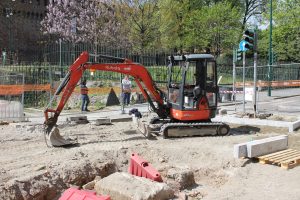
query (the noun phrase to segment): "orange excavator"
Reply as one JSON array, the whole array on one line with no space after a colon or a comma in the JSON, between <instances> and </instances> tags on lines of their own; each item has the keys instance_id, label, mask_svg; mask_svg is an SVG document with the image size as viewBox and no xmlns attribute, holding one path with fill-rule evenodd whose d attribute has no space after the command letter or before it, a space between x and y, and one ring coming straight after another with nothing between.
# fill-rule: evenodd
<instances>
[{"instance_id":1,"label":"orange excavator","mask_svg":"<svg viewBox=\"0 0 300 200\"><path fill-rule=\"evenodd\" d=\"M114 63L93 63L89 62L89 52L82 52L81 54L69 68L68 72L56 91L50 103L44 111L45 119L45 136L46 140L50 140L51 146L63 146L72 144L72 141L63 138L60 134L56 124L59 116L65 105L81 78L85 70L96 70L117 72L131 76L139 87L142 94L149 104L152 110L158 115L146 123L143 134L149 136L152 132L162 134L164 138L175 137L201 135L219 135L223 136L228 134L230 129L228 125L220 122L212 122L211 119L215 117L217 108L217 98L219 90L217 83L217 67L213 56L209 54L193 54L177 56L168 56L169 64L167 70L167 89L163 91L156 85L147 69L139 63L135 63L128 59L121 58L102 55L97 56L103 59L108 59L114 61ZM62 93L61 97L56 109L49 108L54 99Z\"/></svg>"}]
</instances>

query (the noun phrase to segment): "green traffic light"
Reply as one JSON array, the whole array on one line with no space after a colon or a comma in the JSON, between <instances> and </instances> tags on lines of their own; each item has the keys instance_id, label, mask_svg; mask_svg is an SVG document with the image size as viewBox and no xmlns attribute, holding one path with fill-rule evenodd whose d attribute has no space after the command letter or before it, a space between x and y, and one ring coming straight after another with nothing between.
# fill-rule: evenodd
<instances>
[{"instance_id":1,"label":"green traffic light","mask_svg":"<svg viewBox=\"0 0 300 200\"><path fill-rule=\"evenodd\" d=\"M248 42L248 43L245 44L245 48L249 50L253 50L254 45Z\"/></svg>"},{"instance_id":2,"label":"green traffic light","mask_svg":"<svg viewBox=\"0 0 300 200\"><path fill-rule=\"evenodd\" d=\"M242 51L238 50L237 49L236 56L236 60L241 60L242 58Z\"/></svg>"},{"instance_id":3,"label":"green traffic light","mask_svg":"<svg viewBox=\"0 0 300 200\"><path fill-rule=\"evenodd\" d=\"M246 41L246 45L245 43L244 47L249 50L253 50L254 49L254 45L255 39L254 40L255 34L254 30L249 30L249 29L245 31L244 34L244 40Z\"/></svg>"},{"instance_id":4,"label":"green traffic light","mask_svg":"<svg viewBox=\"0 0 300 200\"><path fill-rule=\"evenodd\" d=\"M246 36L254 38L255 33L254 30L249 30L249 29L244 32L244 33Z\"/></svg>"}]
</instances>

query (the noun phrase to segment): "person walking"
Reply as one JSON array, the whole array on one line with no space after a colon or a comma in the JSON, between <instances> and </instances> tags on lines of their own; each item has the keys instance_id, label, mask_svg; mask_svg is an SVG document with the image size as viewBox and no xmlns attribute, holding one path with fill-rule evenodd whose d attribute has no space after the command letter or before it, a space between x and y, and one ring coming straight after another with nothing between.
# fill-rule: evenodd
<instances>
[{"instance_id":1,"label":"person walking","mask_svg":"<svg viewBox=\"0 0 300 200\"><path fill-rule=\"evenodd\" d=\"M81 87L81 92L82 102L81 111L84 111L89 112L88 107L88 106L90 102L88 94L88 89L86 85L86 81L85 79L81 82L80 89Z\"/></svg>"},{"instance_id":2,"label":"person walking","mask_svg":"<svg viewBox=\"0 0 300 200\"><path fill-rule=\"evenodd\" d=\"M131 82L126 74L124 78L122 81L122 93L123 101L123 105L128 105L130 104L131 88Z\"/></svg>"}]
</instances>

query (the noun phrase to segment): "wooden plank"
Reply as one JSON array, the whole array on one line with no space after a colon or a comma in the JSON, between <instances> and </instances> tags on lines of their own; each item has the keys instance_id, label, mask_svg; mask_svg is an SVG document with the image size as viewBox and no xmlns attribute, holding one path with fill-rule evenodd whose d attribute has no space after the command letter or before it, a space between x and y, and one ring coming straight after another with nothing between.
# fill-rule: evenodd
<instances>
[{"instance_id":1,"label":"wooden plank","mask_svg":"<svg viewBox=\"0 0 300 200\"><path fill-rule=\"evenodd\" d=\"M295 158L295 157L299 157L300 155L298 152L297 154L293 154L277 159L273 161L280 162L284 162L285 160L289 160Z\"/></svg>"},{"instance_id":2,"label":"wooden plank","mask_svg":"<svg viewBox=\"0 0 300 200\"><path fill-rule=\"evenodd\" d=\"M294 152L296 153L293 153L286 155L279 156L275 158L271 158L267 160L273 161L280 162L284 160L286 160L290 158L300 156L300 153L298 152Z\"/></svg>"},{"instance_id":3,"label":"wooden plank","mask_svg":"<svg viewBox=\"0 0 300 200\"><path fill-rule=\"evenodd\" d=\"M259 163L264 164L269 164L268 160L263 159L259 159Z\"/></svg>"},{"instance_id":4,"label":"wooden plank","mask_svg":"<svg viewBox=\"0 0 300 200\"><path fill-rule=\"evenodd\" d=\"M258 156L259 161L267 160L270 161L272 159L273 160L277 158L279 158L283 156L283 157L289 155L291 151L289 152L285 152L281 154L277 152L276 154L272 154L274 155L270 157L267 155L259 157ZM284 151L286 151L285 149Z\"/></svg>"},{"instance_id":5,"label":"wooden plank","mask_svg":"<svg viewBox=\"0 0 300 200\"><path fill-rule=\"evenodd\" d=\"M292 162L287 163L283 163L281 164L281 168L288 169L294 168L295 167L299 165L300 165L300 160L295 160L297 161L290 163Z\"/></svg>"},{"instance_id":6,"label":"wooden plank","mask_svg":"<svg viewBox=\"0 0 300 200\"><path fill-rule=\"evenodd\" d=\"M273 153L262 156L257 157L259 158L263 158L273 156L287 152L295 151L292 149L288 149L286 150L285 150Z\"/></svg>"},{"instance_id":7,"label":"wooden plank","mask_svg":"<svg viewBox=\"0 0 300 200\"><path fill-rule=\"evenodd\" d=\"M295 161L296 162L300 162L300 154L299 156L292 158L289 159L284 161L284 162L281 163L287 163Z\"/></svg>"},{"instance_id":8,"label":"wooden plank","mask_svg":"<svg viewBox=\"0 0 300 200\"><path fill-rule=\"evenodd\" d=\"M266 164L274 164L279 166L284 169L290 169L300 165L300 151L291 149L287 149L282 151L266 155L258 157L259 161L259 163Z\"/></svg>"},{"instance_id":9,"label":"wooden plank","mask_svg":"<svg viewBox=\"0 0 300 200\"><path fill-rule=\"evenodd\" d=\"M283 157L288 156L292 154L296 154L300 152L294 151L289 151L291 152L287 152L280 154L272 156L267 156L264 158L269 159L275 159L273 160L278 159L279 159Z\"/></svg>"}]
</instances>

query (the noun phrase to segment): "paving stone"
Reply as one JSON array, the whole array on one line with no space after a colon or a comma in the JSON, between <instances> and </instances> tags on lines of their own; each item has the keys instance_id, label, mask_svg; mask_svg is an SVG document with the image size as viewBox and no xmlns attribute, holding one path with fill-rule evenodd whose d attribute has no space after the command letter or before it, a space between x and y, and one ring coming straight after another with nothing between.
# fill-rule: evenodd
<instances>
[{"instance_id":1,"label":"paving stone","mask_svg":"<svg viewBox=\"0 0 300 200\"><path fill-rule=\"evenodd\" d=\"M132 121L132 117L128 116L130 117L124 117L126 116L123 117L113 118L112 117L111 122L127 122Z\"/></svg>"},{"instance_id":2,"label":"paving stone","mask_svg":"<svg viewBox=\"0 0 300 200\"><path fill-rule=\"evenodd\" d=\"M69 117L68 116L67 121L72 123L73 124L86 124L90 122L87 120L87 116L76 116L74 117Z\"/></svg>"},{"instance_id":3,"label":"paving stone","mask_svg":"<svg viewBox=\"0 0 300 200\"><path fill-rule=\"evenodd\" d=\"M74 121L87 120L87 116L75 116L73 117L69 117L68 116L67 121Z\"/></svg>"},{"instance_id":4,"label":"paving stone","mask_svg":"<svg viewBox=\"0 0 300 200\"><path fill-rule=\"evenodd\" d=\"M98 118L100 119L96 119L95 124L97 126L102 125L106 125L111 124L111 119L109 118Z\"/></svg>"},{"instance_id":5,"label":"paving stone","mask_svg":"<svg viewBox=\"0 0 300 200\"><path fill-rule=\"evenodd\" d=\"M146 178L134 176L130 174L123 172L117 172L102 179L95 184L95 189L98 194L104 195L108 195L114 200L162 200L171 199L174 197L174 193L167 184L163 183L156 182Z\"/></svg>"}]
</instances>

